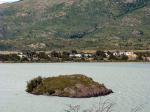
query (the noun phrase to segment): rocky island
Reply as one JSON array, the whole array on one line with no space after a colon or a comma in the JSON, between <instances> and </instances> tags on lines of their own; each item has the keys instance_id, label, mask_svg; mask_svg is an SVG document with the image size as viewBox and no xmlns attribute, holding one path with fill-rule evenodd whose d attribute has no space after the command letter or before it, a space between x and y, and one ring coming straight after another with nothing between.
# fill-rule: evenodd
<instances>
[{"instance_id":1,"label":"rocky island","mask_svg":"<svg viewBox=\"0 0 150 112\"><path fill-rule=\"evenodd\" d=\"M72 75L61 75L57 77L50 77L46 78L38 77L31 80L27 83L27 87L26 92L36 95L40 95L57 96L62 97L79 98L86 98L91 97L104 96L112 93L114 92L110 89L108 89L103 85L105 84L100 84L97 82L93 81L93 79L84 75L79 74L76 74Z\"/></svg>"}]
</instances>

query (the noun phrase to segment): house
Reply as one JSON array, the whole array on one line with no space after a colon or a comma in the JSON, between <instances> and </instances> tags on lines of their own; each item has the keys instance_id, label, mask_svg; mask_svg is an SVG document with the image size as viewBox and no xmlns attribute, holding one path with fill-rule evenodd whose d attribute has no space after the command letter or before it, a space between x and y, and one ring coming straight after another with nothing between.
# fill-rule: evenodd
<instances>
[{"instance_id":1,"label":"house","mask_svg":"<svg viewBox=\"0 0 150 112\"><path fill-rule=\"evenodd\" d=\"M86 58L92 57L92 54L85 53L83 56Z\"/></svg>"},{"instance_id":2,"label":"house","mask_svg":"<svg viewBox=\"0 0 150 112\"><path fill-rule=\"evenodd\" d=\"M110 55L109 56L108 52L103 53L105 54L108 59Z\"/></svg>"},{"instance_id":3,"label":"house","mask_svg":"<svg viewBox=\"0 0 150 112\"><path fill-rule=\"evenodd\" d=\"M126 57L127 56L132 55L134 55L134 52L125 52Z\"/></svg>"},{"instance_id":4,"label":"house","mask_svg":"<svg viewBox=\"0 0 150 112\"><path fill-rule=\"evenodd\" d=\"M113 55L116 56L122 56L123 55L128 56L135 55L134 52L129 52L123 51L125 52L121 51L122 52L116 51L118 52L113 52Z\"/></svg>"},{"instance_id":5,"label":"house","mask_svg":"<svg viewBox=\"0 0 150 112\"><path fill-rule=\"evenodd\" d=\"M124 54L124 52L122 52L116 51L118 52L113 52L113 56L120 56Z\"/></svg>"},{"instance_id":6,"label":"house","mask_svg":"<svg viewBox=\"0 0 150 112\"><path fill-rule=\"evenodd\" d=\"M144 57L143 60L147 62L150 62L150 57Z\"/></svg>"},{"instance_id":7,"label":"house","mask_svg":"<svg viewBox=\"0 0 150 112\"><path fill-rule=\"evenodd\" d=\"M20 59L28 57L26 56L28 55L24 55L21 51L21 53L18 53L18 55L20 58Z\"/></svg>"},{"instance_id":8,"label":"house","mask_svg":"<svg viewBox=\"0 0 150 112\"><path fill-rule=\"evenodd\" d=\"M69 57L74 58L82 58L82 54L70 54Z\"/></svg>"}]
</instances>

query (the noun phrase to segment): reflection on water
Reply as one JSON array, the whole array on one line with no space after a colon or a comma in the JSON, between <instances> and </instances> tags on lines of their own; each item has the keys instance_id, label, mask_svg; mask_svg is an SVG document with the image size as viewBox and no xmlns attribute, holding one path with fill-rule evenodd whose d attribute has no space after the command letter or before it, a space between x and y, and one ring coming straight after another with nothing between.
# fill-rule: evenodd
<instances>
[{"instance_id":1,"label":"reflection on water","mask_svg":"<svg viewBox=\"0 0 150 112\"><path fill-rule=\"evenodd\" d=\"M105 97L102 97L103 100L108 99L116 103L115 112L129 112L130 109L138 105L144 104L144 112L149 112L150 108L150 70L150 64L138 63L63 63L47 64L41 63L43 64L0 64L0 112L62 112L66 109L68 104L79 105L85 109L100 101L100 97L94 98L79 99L63 98L55 97L41 96L37 96L31 95L25 92L26 82L31 79L40 75L44 77L57 75L64 74L71 74L78 73L87 75L91 77L96 81L103 83L109 88L111 88L115 93Z\"/></svg>"}]
</instances>

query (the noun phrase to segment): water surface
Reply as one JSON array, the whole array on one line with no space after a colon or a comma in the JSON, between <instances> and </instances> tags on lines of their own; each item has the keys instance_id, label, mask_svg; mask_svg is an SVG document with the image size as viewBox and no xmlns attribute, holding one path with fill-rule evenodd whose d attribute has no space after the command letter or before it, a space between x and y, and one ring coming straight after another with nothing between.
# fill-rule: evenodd
<instances>
[{"instance_id":1,"label":"water surface","mask_svg":"<svg viewBox=\"0 0 150 112\"><path fill-rule=\"evenodd\" d=\"M150 63L61 63L56 63L48 64L43 63L39 64L0 64L0 112L62 112L66 109L68 104L77 105L81 105L83 109L87 108L100 101L100 99L104 100L109 99L117 104L116 105L113 112L130 112L130 109L138 105L144 105L144 112L149 112L150 108ZM40 75L44 77L60 75L61 74L75 74L77 73L84 74L89 76L93 78L96 82L104 83L107 87L112 89L115 93L105 97L99 98L101 97L82 99L61 98L59 97L36 96L29 94L25 92L26 82L31 79Z\"/></svg>"}]
</instances>

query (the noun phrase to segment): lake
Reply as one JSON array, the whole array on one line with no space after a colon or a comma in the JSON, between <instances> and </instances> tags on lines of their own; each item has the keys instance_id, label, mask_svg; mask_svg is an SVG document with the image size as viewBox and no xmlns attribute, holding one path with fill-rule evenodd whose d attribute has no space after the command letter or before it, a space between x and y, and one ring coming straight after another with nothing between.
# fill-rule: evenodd
<instances>
[{"instance_id":1,"label":"lake","mask_svg":"<svg viewBox=\"0 0 150 112\"><path fill-rule=\"evenodd\" d=\"M63 110L67 109L67 105L71 104L74 105L81 105L81 108L84 109L91 107L93 104L97 104L100 100L104 100L109 99L116 104L114 108L114 112L130 112L131 108L135 107L139 105L143 105L144 110L141 112L149 112L150 108L150 63L52 63L48 64L42 63L38 64L0 64L0 112L66 112ZM107 88L111 88L114 92L113 94L103 97L88 98L82 99L75 99L58 97L46 96L37 96L29 94L25 92L26 86L27 81L35 77L40 76L46 77L53 76L61 75L62 74L84 74L91 77L96 81L105 84Z\"/></svg>"}]
</instances>

